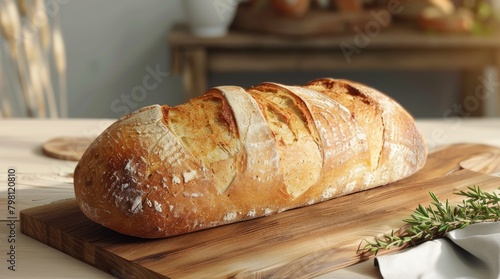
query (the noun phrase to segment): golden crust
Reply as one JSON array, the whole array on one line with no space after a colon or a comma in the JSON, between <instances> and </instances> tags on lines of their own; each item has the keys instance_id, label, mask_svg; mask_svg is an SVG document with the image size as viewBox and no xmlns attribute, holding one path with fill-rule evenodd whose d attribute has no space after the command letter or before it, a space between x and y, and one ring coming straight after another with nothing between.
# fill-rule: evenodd
<instances>
[{"instance_id":1,"label":"golden crust","mask_svg":"<svg viewBox=\"0 0 500 279\"><path fill-rule=\"evenodd\" d=\"M423 167L426 157L425 144L411 116L396 102L374 89L350 81L330 79L318 79L302 87L265 83L248 90L233 86L222 86L211 89L206 94L178 107L152 105L124 117L113 124L93 142L82 157L75 170L74 184L77 201L83 213L96 222L124 234L147 238L167 237L276 213L289 209L308 205L350 193L383 185L407 177Z\"/></svg>"}]
</instances>

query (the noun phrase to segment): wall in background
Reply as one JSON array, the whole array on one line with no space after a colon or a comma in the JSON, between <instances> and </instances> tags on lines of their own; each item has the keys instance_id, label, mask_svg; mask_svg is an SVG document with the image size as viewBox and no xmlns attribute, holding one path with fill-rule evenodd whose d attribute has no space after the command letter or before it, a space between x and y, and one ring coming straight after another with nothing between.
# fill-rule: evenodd
<instances>
[{"instance_id":1,"label":"wall in background","mask_svg":"<svg viewBox=\"0 0 500 279\"><path fill-rule=\"evenodd\" d=\"M102 118L116 118L143 106L157 103L178 104L184 102L180 77L169 76L169 57L166 42L166 37L173 23L182 20L184 15L179 1L147 0L140 1L128 0L110 0L106 1L92 0L71 0L61 6L61 19L63 35L66 43L68 67L69 117Z\"/></svg>"},{"instance_id":2,"label":"wall in background","mask_svg":"<svg viewBox=\"0 0 500 279\"><path fill-rule=\"evenodd\" d=\"M307 72L297 73L283 72L275 73L271 76L262 73L256 74L249 73L245 74L221 74L213 75L210 80L210 86L221 84L228 80L236 84L246 87L257 85L261 82L270 81L279 82L287 84L304 84L311 80L322 77L330 77L353 80L369 85L389 95L395 99L409 111L414 117L439 118L444 117L445 112L454 104L460 102L459 94L460 90L459 85L460 74L456 72L440 71L429 72L417 71L406 71L400 72L385 70L379 71L343 71L321 72Z\"/></svg>"},{"instance_id":3,"label":"wall in background","mask_svg":"<svg viewBox=\"0 0 500 279\"><path fill-rule=\"evenodd\" d=\"M170 55L165 39L173 24L184 20L184 13L180 0L145 0L141 1L127 0L71 0L61 6L61 18L63 33L66 42L68 61L68 81L70 117L101 118L117 118L140 107L157 103L174 106L185 101L183 96L181 77L169 75L170 67ZM229 84L239 85L246 87L265 81L273 81L294 84L301 84L317 77L327 76L351 79L366 83L379 89L396 99L416 117L443 117L444 112L454 103L458 103L459 81L459 74L454 72L398 72L390 71L366 72L343 72L319 72L258 74L252 73L217 74L210 77L210 86Z\"/></svg>"}]
</instances>

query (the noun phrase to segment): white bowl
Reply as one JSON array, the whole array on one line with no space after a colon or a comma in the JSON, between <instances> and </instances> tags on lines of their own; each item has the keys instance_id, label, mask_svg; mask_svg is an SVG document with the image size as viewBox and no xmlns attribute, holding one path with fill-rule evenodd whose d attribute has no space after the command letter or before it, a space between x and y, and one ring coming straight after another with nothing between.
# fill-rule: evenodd
<instances>
[{"instance_id":1,"label":"white bowl","mask_svg":"<svg viewBox=\"0 0 500 279\"><path fill-rule=\"evenodd\" d=\"M237 0L183 0L182 2L184 6L187 18L187 21L191 31L195 36L206 37L219 37L227 34L228 29L234 18L239 1Z\"/></svg>"}]
</instances>

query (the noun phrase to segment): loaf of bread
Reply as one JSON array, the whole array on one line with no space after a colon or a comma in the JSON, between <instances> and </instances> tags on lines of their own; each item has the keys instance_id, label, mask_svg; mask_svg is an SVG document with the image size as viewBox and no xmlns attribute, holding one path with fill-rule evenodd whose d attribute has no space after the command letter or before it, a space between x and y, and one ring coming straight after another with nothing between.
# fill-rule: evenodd
<instances>
[{"instance_id":1,"label":"loaf of bread","mask_svg":"<svg viewBox=\"0 0 500 279\"><path fill-rule=\"evenodd\" d=\"M414 173L424 165L426 158L425 143L412 118L399 104L376 90L355 82L332 79L318 79L304 86L288 86L275 83L265 83L247 90L236 86L221 86L210 89L203 95L176 107L154 105L139 110L118 120L107 129L89 146L76 167L74 177L75 196L82 212L92 220L121 233L146 238L157 238L177 235L235 222L256 218L320 202L351 193L383 185L406 177Z\"/></svg>"}]
</instances>

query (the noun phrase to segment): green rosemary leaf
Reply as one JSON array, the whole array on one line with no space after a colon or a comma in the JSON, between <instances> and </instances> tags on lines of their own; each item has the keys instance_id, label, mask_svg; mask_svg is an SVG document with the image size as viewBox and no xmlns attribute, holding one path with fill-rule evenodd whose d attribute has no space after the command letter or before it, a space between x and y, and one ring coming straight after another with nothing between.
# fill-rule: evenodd
<instances>
[{"instance_id":1,"label":"green rosemary leaf","mask_svg":"<svg viewBox=\"0 0 500 279\"><path fill-rule=\"evenodd\" d=\"M407 236L403 238L403 242L406 243L412 241L412 238L408 236Z\"/></svg>"},{"instance_id":2,"label":"green rosemary leaf","mask_svg":"<svg viewBox=\"0 0 500 279\"><path fill-rule=\"evenodd\" d=\"M413 214L420 217L424 217L428 218L429 216L427 211L426 208L419 204L418 207L417 211ZM417 218L414 217L416 220ZM413 215L411 216L413 217Z\"/></svg>"},{"instance_id":3,"label":"green rosemary leaf","mask_svg":"<svg viewBox=\"0 0 500 279\"><path fill-rule=\"evenodd\" d=\"M442 219L446 219L447 215L446 208L445 208L441 205L435 205L439 214Z\"/></svg>"},{"instance_id":4,"label":"green rosemary leaf","mask_svg":"<svg viewBox=\"0 0 500 279\"><path fill-rule=\"evenodd\" d=\"M437 197L434 193L431 192L429 193L431 197L436 203L440 203L439 199Z\"/></svg>"},{"instance_id":5,"label":"green rosemary leaf","mask_svg":"<svg viewBox=\"0 0 500 279\"><path fill-rule=\"evenodd\" d=\"M446 232L449 228L450 226L447 224L442 225L444 226L439 227L438 232Z\"/></svg>"},{"instance_id":6,"label":"green rosemary leaf","mask_svg":"<svg viewBox=\"0 0 500 279\"><path fill-rule=\"evenodd\" d=\"M412 218L414 219L404 219L403 222L410 224L420 224L420 221L418 219Z\"/></svg>"},{"instance_id":7,"label":"green rosemary leaf","mask_svg":"<svg viewBox=\"0 0 500 279\"><path fill-rule=\"evenodd\" d=\"M376 237L374 241L363 240L358 247L358 252L363 253L368 252L376 255L381 249L401 248L418 244L433 239L442 237L448 232L452 230L464 228L471 224L483 222L493 222L500 221L500 196L495 192L483 192L478 185L468 186L466 191L462 190L453 194L465 197L463 201L455 206L450 205L448 198L443 204L434 193L430 192L429 194L432 200L428 207L419 204L410 217L402 221L406 224L397 230L393 230L390 234L386 234L381 237ZM363 247L362 243L366 243Z\"/></svg>"}]
</instances>

